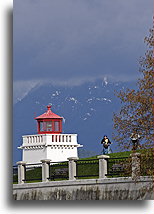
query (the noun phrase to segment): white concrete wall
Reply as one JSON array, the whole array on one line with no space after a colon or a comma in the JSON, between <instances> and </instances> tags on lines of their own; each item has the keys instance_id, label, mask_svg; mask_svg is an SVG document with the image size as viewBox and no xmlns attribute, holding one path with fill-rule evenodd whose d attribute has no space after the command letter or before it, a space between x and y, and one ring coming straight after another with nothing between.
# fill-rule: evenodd
<instances>
[{"instance_id":1,"label":"white concrete wall","mask_svg":"<svg viewBox=\"0 0 154 214\"><path fill-rule=\"evenodd\" d=\"M95 179L83 179L72 181L63 181L41 182L37 183L17 184L13 184L13 196L14 200L153 200L154 196L153 190L154 186L153 178L149 177L141 177L137 182L129 178L117 178Z\"/></svg>"},{"instance_id":2,"label":"white concrete wall","mask_svg":"<svg viewBox=\"0 0 154 214\"><path fill-rule=\"evenodd\" d=\"M72 157L78 157L77 151L77 147L67 146L63 147L65 146L51 146L47 147L47 159L51 159L53 163L54 162L63 161L67 161L67 158Z\"/></svg>"},{"instance_id":3,"label":"white concrete wall","mask_svg":"<svg viewBox=\"0 0 154 214\"><path fill-rule=\"evenodd\" d=\"M28 163L38 163L43 159L51 159L53 163L54 162L66 161L68 157L78 157L77 147L80 147L81 145L77 143L77 134L41 134L43 135L37 134L39 135L29 135L23 136L23 143L19 148L23 150L23 155L22 160L27 162Z\"/></svg>"},{"instance_id":4,"label":"white concrete wall","mask_svg":"<svg viewBox=\"0 0 154 214\"><path fill-rule=\"evenodd\" d=\"M28 164L33 163L40 163L40 160L45 159L46 159L47 153L47 151L45 147L43 147L41 148L25 149L23 151L23 156L22 160L28 163Z\"/></svg>"}]
</instances>

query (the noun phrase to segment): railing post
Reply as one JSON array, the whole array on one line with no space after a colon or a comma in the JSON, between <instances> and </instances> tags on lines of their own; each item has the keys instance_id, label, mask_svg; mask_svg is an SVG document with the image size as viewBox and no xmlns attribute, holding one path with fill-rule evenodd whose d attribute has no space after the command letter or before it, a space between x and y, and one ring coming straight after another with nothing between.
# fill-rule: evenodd
<instances>
[{"instance_id":1,"label":"railing post","mask_svg":"<svg viewBox=\"0 0 154 214\"><path fill-rule=\"evenodd\" d=\"M140 175L140 158L141 154L139 153L133 153L130 155L132 159L132 179L137 179Z\"/></svg>"},{"instance_id":2,"label":"railing post","mask_svg":"<svg viewBox=\"0 0 154 214\"><path fill-rule=\"evenodd\" d=\"M99 155L101 156L97 156L99 160L99 178L101 179L102 178L106 178L107 170L107 159L110 157L106 155Z\"/></svg>"},{"instance_id":3,"label":"railing post","mask_svg":"<svg viewBox=\"0 0 154 214\"><path fill-rule=\"evenodd\" d=\"M49 180L49 178L50 174L49 176L50 164L51 160L49 159L43 159L45 160L41 160L42 164L42 182L48 182Z\"/></svg>"},{"instance_id":4,"label":"railing post","mask_svg":"<svg viewBox=\"0 0 154 214\"><path fill-rule=\"evenodd\" d=\"M22 184L25 183L25 176L26 162L22 161L20 161L16 163L18 166L18 184Z\"/></svg>"},{"instance_id":5,"label":"railing post","mask_svg":"<svg viewBox=\"0 0 154 214\"><path fill-rule=\"evenodd\" d=\"M76 161L79 159L76 157L70 157L69 159L68 157L69 163L69 180L76 180L75 175L76 177Z\"/></svg>"}]
</instances>

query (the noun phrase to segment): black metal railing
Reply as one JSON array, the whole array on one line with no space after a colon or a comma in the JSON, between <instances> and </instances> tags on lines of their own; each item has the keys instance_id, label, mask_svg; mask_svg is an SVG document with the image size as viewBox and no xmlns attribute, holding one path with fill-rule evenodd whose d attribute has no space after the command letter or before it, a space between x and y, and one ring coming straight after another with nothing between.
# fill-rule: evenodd
<instances>
[{"instance_id":1,"label":"black metal railing","mask_svg":"<svg viewBox=\"0 0 154 214\"><path fill-rule=\"evenodd\" d=\"M131 158L129 157L121 157L117 158L108 158L107 161L107 172L106 176L111 177L109 176L114 177L124 177L131 176Z\"/></svg>"},{"instance_id":2,"label":"black metal railing","mask_svg":"<svg viewBox=\"0 0 154 214\"><path fill-rule=\"evenodd\" d=\"M15 165L13 167L13 183L17 183L18 181L18 167L19 166Z\"/></svg>"},{"instance_id":3,"label":"black metal railing","mask_svg":"<svg viewBox=\"0 0 154 214\"><path fill-rule=\"evenodd\" d=\"M74 176L78 179L89 178L98 178L99 176L99 160L97 159L88 159L86 160L80 160L76 161L76 176Z\"/></svg>"},{"instance_id":4,"label":"black metal railing","mask_svg":"<svg viewBox=\"0 0 154 214\"><path fill-rule=\"evenodd\" d=\"M38 163L34 164L26 164L25 171L25 180L22 181L27 182L32 182L30 181L36 182L34 181L39 182L43 181L42 180L42 163Z\"/></svg>"},{"instance_id":5,"label":"black metal railing","mask_svg":"<svg viewBox=\"0 0 154 214\"><path fill-rule=\"evenodd\" d=\"M127 177L132 176L132 158L130 157L119 157L117 158L106 158L107 164L107 173L106 175L108 178L113 177ZM76 176L74 173L73 177L74 175L76 179L83 179L98 178L99 176L99 159L84 159L82 160L74 160L76 164ZM68 161L64 161L62 162L51 162L49 166L49 177L46 179L51 181L68 180L69 178L69 163ZM35 164L26 164L25 167L25 179L23 180L25 183L32 182L41 182L42 180L42 163L39 163ZM149 176L153 175L153 156L148 156L142 155L138 158L140 158L139 165L140 163L140 170L139 175L144 176ZM17 183L18 181L18 166L16 165L14 166L13 167L13 183ZM48 170L47 173L48 175Z\"/></svg>"},{"instance_id":6,"label":"black metal railing","mask_svg":"<svg viewBox=\"0 0 154 214\"><path fill-rule=\"evenodd\" d=\"M69 177L68 166L68 162L64 161L66 162L53 162L50 164L49 173L49 180L53 181L58 180L67 180Z\"/></svg>"}]
</instances>

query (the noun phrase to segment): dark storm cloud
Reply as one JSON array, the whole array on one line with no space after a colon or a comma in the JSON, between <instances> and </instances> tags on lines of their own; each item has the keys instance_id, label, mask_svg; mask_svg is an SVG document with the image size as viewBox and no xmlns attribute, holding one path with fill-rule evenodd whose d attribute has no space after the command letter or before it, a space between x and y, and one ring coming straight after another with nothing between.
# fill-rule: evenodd
<instances>
[{"instance_id":1,"label":"dark storm cloud","mask_svg":"<svg viewBox=\"0 0 154 214\"><path fill-rule=\"evenodd\" d=\"M95 79L107 76L116 80L132 80L136 78L138 74L138 65L137 61L144 52L143 38L148 33L148 29L152 26L152 0L109 0L56 0L14 0L14 80L17 85L22 85L21 82L26 81L33 82L32 85L38 81L53 81L58 84L68 83L72 84L81 83L87 80Z\"/></svg>"}]
</instances>

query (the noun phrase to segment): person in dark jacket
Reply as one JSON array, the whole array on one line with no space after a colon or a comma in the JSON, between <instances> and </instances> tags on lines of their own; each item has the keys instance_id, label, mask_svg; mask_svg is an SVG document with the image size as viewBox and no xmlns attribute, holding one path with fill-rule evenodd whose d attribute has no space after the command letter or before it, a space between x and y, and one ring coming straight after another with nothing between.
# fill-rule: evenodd
<instances>
[{"instance_id":1,"label":"person in dark jacket","mask_svg":"<svg viewBox=\"0 0 154 214\"><path fill-rule=\"evenodd\" d=\"M111 147L110 149L111 142L107 136L108 135L104 135L103 140L102 138L101 144L103 145L103 149L102 153L105 154L110 154L111 152Z\"/></svg>"},{"instance_id":2,"label":"person in dark jacket","mask_svg":"<svg viewBox=\"0 0 154 214\"><path fill-rule=\"evenodd\" d=\"M138 133L136 129L135 129L133 133L131 134L130 138L132 142L133 148L132 149L133 151L137 150L140 146L139 144L139 140L141 137Z\"/></svg>"}]
</instances>

